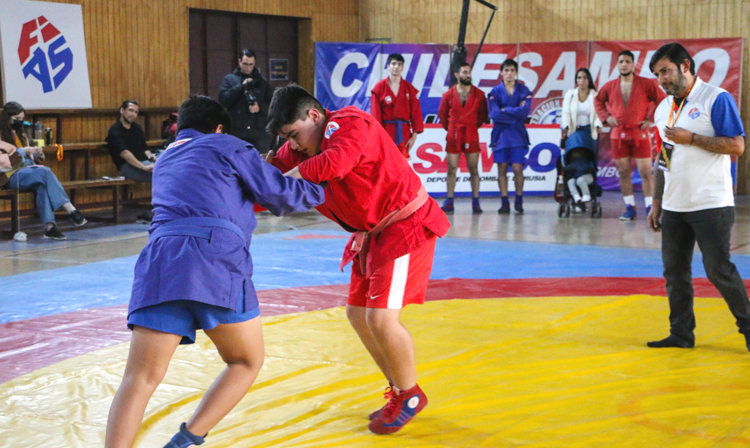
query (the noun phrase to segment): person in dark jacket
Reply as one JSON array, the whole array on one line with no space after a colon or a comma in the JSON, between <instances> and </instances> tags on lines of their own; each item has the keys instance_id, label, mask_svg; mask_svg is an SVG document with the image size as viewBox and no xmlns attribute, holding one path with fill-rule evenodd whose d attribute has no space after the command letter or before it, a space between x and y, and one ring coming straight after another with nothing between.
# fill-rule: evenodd
<instances>
[{"instance_id":1,"label":"person in dark jacket","mask_svg":"<svg viewBox=\"0 0 750 448\"><path fill-rule=\"evenodd\" d=\"M229 111L232 122L232 135L250 143L261 153L267 152L270 146L272 138L265 130L268 110L273 95L274 89L261 74L257 66L255 53L249 49L243 49L240 54L238 67L224 78L220 87L218 101Z\"/></svg>"}]
</instances>

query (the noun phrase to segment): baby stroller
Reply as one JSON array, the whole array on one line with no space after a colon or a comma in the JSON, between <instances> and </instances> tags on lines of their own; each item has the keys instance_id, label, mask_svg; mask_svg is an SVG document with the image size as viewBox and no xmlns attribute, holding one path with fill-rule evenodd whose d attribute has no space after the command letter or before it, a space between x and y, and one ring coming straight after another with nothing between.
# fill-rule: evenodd
<instances>
[{"instance_id":1,"label":"baby stroller","mask_svg":"<svg viewBox=\"0 0 750 448\"><path fill-rule=\"evenodd\" d=\"M569 179L576 178L576 174L586 173L592 176L594 182L588 183L591 199L587 209L583 207L582 212L589 213L592 218L601 218L602 214L602 207L598 199L602 194L602 189L597 182L597 170L596 156L595 152L588 148L584 147L577 147L566 150L564 154L558 159L557 164L558 179L555 191L555 199L558 203L558 217L569 217L573 207L577 205L571 192L568 185Z\"/></svg>"}]
</instances>

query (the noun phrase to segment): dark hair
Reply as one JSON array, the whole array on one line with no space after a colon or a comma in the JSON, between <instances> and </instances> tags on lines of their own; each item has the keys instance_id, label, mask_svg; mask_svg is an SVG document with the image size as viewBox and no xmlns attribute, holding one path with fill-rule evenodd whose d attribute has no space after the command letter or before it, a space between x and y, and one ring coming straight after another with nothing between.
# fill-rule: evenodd
<instances>
[{"instance_id":1,"label":"dark hair","mask_svg":"<svg viewBox=\"0 0 750 448\"><path fill-rule=\"evenodd\" d=\"M177 128L178 133L185 129L193 129L205 134L214 133L219 125L223 126L222 132L227 134L231 132L231 119L226 109L217 101L209 97L201 95L191 95L187 100L183 102L178 111Z\"/></svg>"},{"instance_id":2,"label":"dark hair","mask_svg":"<svg viewBox=\"0 0 750 448\"><path fill-rule=\"evenodd\" d=\"M514 67L517 72L518 70L518 65L516 61L512 59L506 59L501 65L501 71L505 69L505 67L510 66Z\"/></svg>"},{"instance_id":3,"label":"dark hair","mask_svg":"<svg viewBox=\"0 0 750 448\"><path fill-rule=\"evenodd\" d=\"M649 66L650 71L653 72L653 68L656 63L662 59L666 58L675 64L679 67L685 60L689 60L689 70L691 75L695 76L695 63L693 59L686 49L680 44L675 42L673 43L665 44L654 53L650 61Z\"/></svg>"},{"instance_id":4,"label":"dark hair","mask_svg":"<svg viewBox=\"0 0 750 448\"><path fill-rule=\"evenodd\" d=\"M576 80L575 85L577 88L577 82L578 74L582 72L585 73L589 83L589 89L596 91L596 88L594 83L593 78L589 70L585 68L580 68L576 71L575 78Z\"/></svg>"},{"instance_id":5,"label":"dark hair","mask_svg":"<svg viewBox=\"0 0 750 448\"><path fill-rule=\"evenodd\" d=\"M11 128L11 117L12 117L26 111L21 104L12 101L5 104L0 115L0 139L15 146L16 146L15 138L16 136L20 139L23 146L28 146L28 139L26 135L23 131L23 129L16 131Z\"/></svg>"},{"instance_id":6,"label":"dark hair","mask_svg":"<svg viewBox=\"0 0 750 448\"><path fill-rule=\"evenodd\" d=\"M138 106L139 106L139 103L137 101L133 100L126 100L121 104L120 109L127 109L131 103L132 104Z\"/></svg>"},{"instance_id":7,"label":"dark hair","mask_svg":"<svg viewBox=\"0 0 750 448\"><path fill-rule=\"evenodd\" d=\"M470 64L467 62L463 62L455 68L455 72L453 73L459 73L461 69L462 68L467 66L471 68L471 64Z\"/></svg>"},{"instance_id":8,"label":"dark hair","mask_svg":"<svg viewBox=\"0 0 750 448\"><path fill-rule=\"evenodd\" d=\"M252 58L256 58L256 55L254 51L250 49L246 48L240 51L239 57L240 61L244 57Z\"/></svg>"},{"instance_id":9,"label":"dark hair","mask_svg":"<svg viewBox=\"0 0 750 448\"><path fill-rule=\"evenodd\" d=\"M635 58L633 53L631 51L627 50L622 50L618 55L618 59L619 61L619 57L625 55L625 56L629 56L631 59L631 61L635 62Z\"/></svg>"},{"instance_id":10,"label":"dark hair","mask_svg":"<svg viewBox=\"0 0 750 448\"><path fill-rule=\"evenodd\" d=\"M398 62L404 63L405 61L403 57L400 53L393 53L389 55L387 59L386 66L390 64L392 60L396 60Z\"/></svg>"},{"instance_id":11,"label":"dark hair","mask_svg":"<svg viewBox=\"0 0 750 448\"><path fill-rule=\"evenodd\" d=\"M317 109L321 114L325 114L325 110L319 101L302 87L293 84L286 87L280 88L275 91L269 107L268 118L268 123L266 127L267 132L276 135L283 126L294 123L299 120L304 120L307 116L307 112L311 109Z\"/></svg>"}]
</instances>

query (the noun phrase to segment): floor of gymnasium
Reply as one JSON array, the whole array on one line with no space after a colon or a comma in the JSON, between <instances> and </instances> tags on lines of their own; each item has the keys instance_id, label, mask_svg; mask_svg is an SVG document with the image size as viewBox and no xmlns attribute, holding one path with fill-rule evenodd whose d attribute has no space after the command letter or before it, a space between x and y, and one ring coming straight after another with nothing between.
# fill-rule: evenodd
<instances>
[{"instance_id":1,"label":"floor of gymnasium","mask_svg":"<svg viewBox=\"0 0 750 448\"><path fill-rule=\"evenodd\" d=\"M649 231L642 212L634 222L619 222L623 207L618 194L604 193L602 219L580 214L558 219L556 204L548 197L526 197L524 215L497 215L498 199L482 199L483 215L471 215L470 200L458 199L449 235L439 241L426 305L406 307L402 317L415 339L420 382L430 405L398 434L378 437L367 431L367 414L383 405L384 380L349 326L344 313L348 276L337 267L348 234L315 212L280 218L261 213L251 247L263 318L267 360L255 385L230 415L209 434L205 447L364 447L649 446L730 447L750 445L750 355L723 300L706 279L698 250L693 261L697 324L695 349L648 349L645 343L668 335L668 306L661 272L660 235ZM88 225L78 229L64 228L68 241L45 241L31 220L25 223L31 232L27 243L0 240L0 446L44 447L49 446L102 447L108 409L122 375L129 346L125 320L135 259L147 241L147 225ZM202 394L224 365L204 335L194 345L179 347L166 378L150 402L136 447L162 447L194 410ZM750 281L750 198L739 197L731 256L743 278Z\"/></svg>"}]
</instances>

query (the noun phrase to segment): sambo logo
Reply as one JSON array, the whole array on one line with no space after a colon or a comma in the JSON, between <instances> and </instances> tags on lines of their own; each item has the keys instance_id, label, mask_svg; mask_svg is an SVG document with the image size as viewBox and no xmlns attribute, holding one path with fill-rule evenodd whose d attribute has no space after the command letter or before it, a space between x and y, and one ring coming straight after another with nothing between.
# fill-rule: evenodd
<instances>
[{"instance_id":1,"label":"sambo logo","mask_svg":"<svg viewBox=\"0 0 750 448\"><path fill-rule=\"evenodd\" d=\"M691 119L695 119L699 117L700 116L700 112L698 108L694 108L690 110L688 114Z\"/></svg>"},{"instance_id":2,"label":"sambo logo","mask_svg":"<svg viewBox=\"0 0 750 448\"><path fill-rule=\"evenodd\" d=\"M43 16L39 17L23 24L18 50L18 53L25 79L31 75L41 82L44 93L50 92L58 88L70 73L73 67L73 54L70 48L60 48L68 44L60 31L56 28Z\"/></svg>"},{"instance_id":3,"label":"sambo logo","mask_svg":"<svg viewBox=\"0 0 750 448\"><path fill-rule=\"evenodd\" d=\"M333 122L329 122L325 130L324 135L326 139L330 139L330 137L335 131L339 129L339 125L337 123Z\"/></svg>"},{"instance_id":4,"label":"sambo logo","mask_svg":"<svg viewBox=\"0 0 750 448\"><path fill-rule=\"evenodd\" d=\"M540 104L531 114L530 124L558 124L558 117L561 116L562 108L562 98L551 98Z\"/></svg>"}]
</instances>

